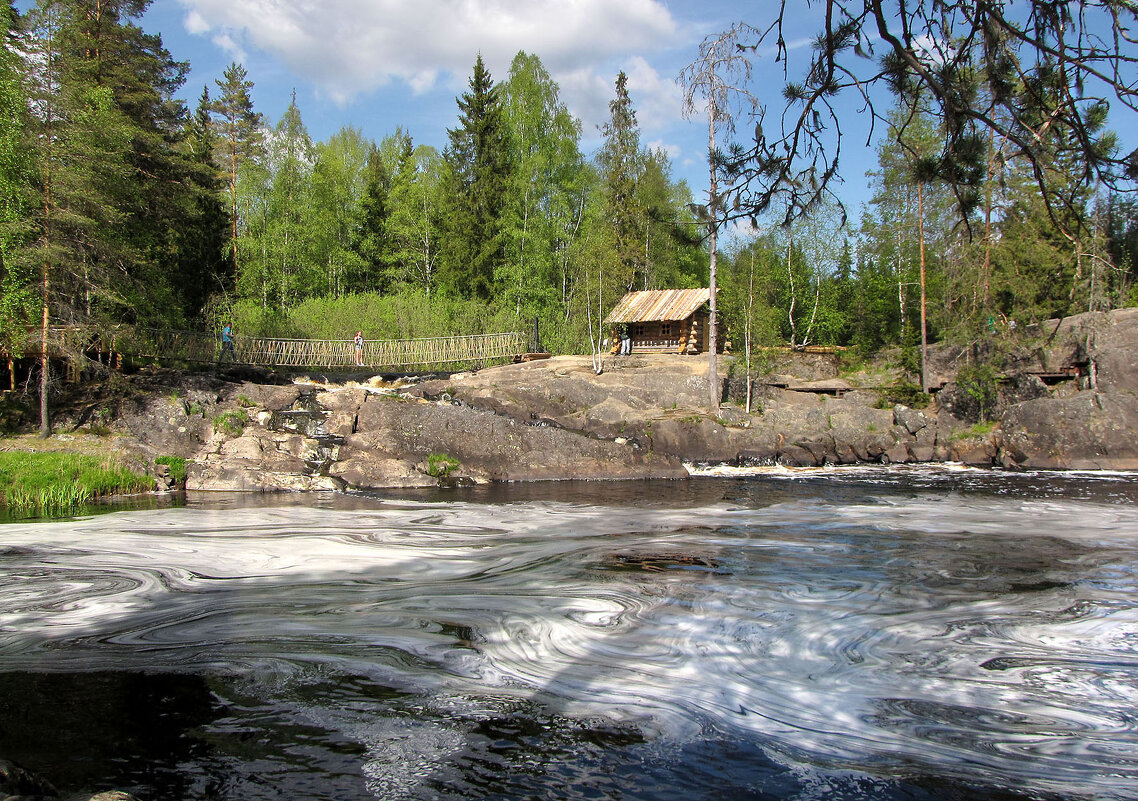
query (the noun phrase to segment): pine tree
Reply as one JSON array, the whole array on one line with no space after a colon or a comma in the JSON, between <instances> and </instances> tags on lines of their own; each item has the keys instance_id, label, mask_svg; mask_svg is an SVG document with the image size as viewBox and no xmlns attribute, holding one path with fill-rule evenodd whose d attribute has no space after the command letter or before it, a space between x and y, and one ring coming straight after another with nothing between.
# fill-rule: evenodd
<instances>
[{"instance_id":1,"label":"pine tree","mask_svg":"<svg viewBox=\"0 0 1138 801\"><path fill-rule=\"evenodd\" d=\"M128 142L129 179L120 184L103 188L121 213L131 220L131 225L118 232L103 231L104 238L119 236L122 256L117 266L126 280L120 280L118 290L125 304L121 311L128 319L180 325L182 305L176 295L171 265L180 262L178 233L195 226L199 211L186 187L193 185L198 168L184 142L189 119L184 104L174 96L184 82L189 64L173 60L158 35L147 34L133 22L147 10L151 0L71 0L71 20L64 30L64 46L74 55L70 81L107 91L123 121Z\"/></svg>"},{"instance_id":2,"label":"pine tree","mask_svg":"<svg viewBox=\"0 0 1138 801\"><path fill-rule=\"evenodd\" d=\"M220 117L220 134L217 138L215 158L225 172L229 200L230 228L230 256L235 268L239 262L238 182L245 162L260 157L262 150L262 116L253 110L253 103L250 93L254 84L247 79L247 72L243 66L235 62L229 65L223 74L223 80L215 81L221 93L211 109Z\"/></svg>"},{"instance_id":3,"label":"pine tree","mask_svg":"<svg viewBox=\"0 0 1138 801\"><path fill-rule=\"evenodd\" d=\"M130 162L131 126L115 104L111 89L91 83L89 65L82 62L89 52L73 46L83 39L81 15L63 3L44 0L31 15L28 65L29 95L36 114L32 122L38 190L35 210L29 209L38 232L24 255L38 265L40 277L41 333L40 398L40 434L46 437L51 431L48 403L50 380L50 354L55 346L50 327L57 322L81 323L92 318L102 307L124 305L119 278L136 258L123 232L126 216L118 204L132 171Z\"/></svg>"}]
</instances>

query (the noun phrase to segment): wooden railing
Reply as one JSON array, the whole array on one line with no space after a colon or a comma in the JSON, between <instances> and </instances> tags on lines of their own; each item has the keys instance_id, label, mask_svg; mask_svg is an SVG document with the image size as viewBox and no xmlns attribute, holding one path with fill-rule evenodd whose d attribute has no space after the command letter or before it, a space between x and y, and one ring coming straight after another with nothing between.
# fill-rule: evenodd
<instances>
[{"instance_id":1,"label":"wooden railing","mask_svg":"<svg viewBox=\"0 0 1138 801\"><path fill-rule=\"evenodd\" d=\"M113 326L99 330L61 326L53 329L51 350L60 356L71 357L84 353L121 354L136 357L202 363L231 363L275 367L314 368L405 369L471 365L480 366L517 357L525 353L529 344L527 335L517 332L394 340L365 340L362 352L363 365L357 367L353 340L284 339L234 336L233 353L223 352L219 336L196 332L153 329L127 326ZM28 352L39 351L39 343L30 339Z\"/></svg>"}]
</instances>

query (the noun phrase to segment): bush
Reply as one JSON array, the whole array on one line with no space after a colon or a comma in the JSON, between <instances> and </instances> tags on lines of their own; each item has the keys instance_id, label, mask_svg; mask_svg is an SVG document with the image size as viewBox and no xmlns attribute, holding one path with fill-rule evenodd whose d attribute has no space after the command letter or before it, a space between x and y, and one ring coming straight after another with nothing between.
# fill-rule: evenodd
<instances>
[{"instance_id":1,"label":"bush","mask_svg":"<svg viewBox=\"0 0 1138 801\"><path fill-rule=\"evenodd\" d=\"M433 477L443 480L449 477L451 473L459 467L459 460L446 454L435 453L431 453L428 458L428 474Z\"/></svg>"},{"instance_id":2,"label":"bush","mask_svg":"<svg viewBox=\"0 0 1138 801\"><path fill-rule=\"evenodd\" d=\"M957 373L955 382L960 388L978 407L978 416L981 421L990 420L998 400L998 376L995 370L987 364L966 366Z\"/></svg>"},{"instance_id":3,"label":"bush","mask_svg":"<svg viewBox=\"0 0 1138 801\"><path fill-rule=\"evenodd\" d=\"M898 404L917 409L927 408L933 396L924 392L919 385L903 381L894 386L879 391L879 400L873 405L880 409L889 409Z\"/></svg>"},{"instance_id":4,"label":"bush","mask_svg":"<svg viewBox=\"0 0 1138 801\"><path fill-rule=\"evenodd\" d=\"M588 351L588 339L583 320L564 320L564 314L494 305L480 300L452 298L409 288L390 294L362 293L333 298L314 298L303 301L287 312L263 308L254 300L239 300L224 312L218 307L212 311L209 324L219 331L223 320L232 320L237 336L294 339L349 340L357 330L362 330L366 339L409 339L516 331L531 335L535 315L540 321L540 345L551 353L584 353Z\"/></svg>"}]
</instances>

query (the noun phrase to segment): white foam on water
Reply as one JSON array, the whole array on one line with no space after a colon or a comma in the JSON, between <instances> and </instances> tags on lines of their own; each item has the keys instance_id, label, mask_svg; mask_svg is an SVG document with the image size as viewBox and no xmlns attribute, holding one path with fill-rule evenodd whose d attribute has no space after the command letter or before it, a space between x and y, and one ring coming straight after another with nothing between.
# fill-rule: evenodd
<instances>
[{"instance_id":1,"label":"white foam on water","mask_svg":"<svg viewBox=\"0 0 1138 801\"><path fill-rule=\"evenodd\" d=\"M670 738L697 738L707 727L759 736L791 764L800 759L841 768L879 759L1020 779L1038 791L1075 792L1091 778L1106 798L1138 785L1138 741L1130 712L1138 701L1138 614L1132 601L1138 583L1129 568L1070 565L1100 546L1135 556L1138 510L1127 505L939 493L839 506L811 498L752 508L723 504L692 509L616 508L549 502L485 505L399 502L371 510L335 511L294 507L213 511L189 509L123 513L65 522L0 527L0 568L0 668L53 659L105 670L133 659L154 666L326 663L336 670L458 698L533 699L569 714L633 723ZM311 713L368 746L368 776L378 794L403 791L460 745L451 731L385 723L389 730L372 730L356 715L318 707ZM1055 555L1056 567L1089 578L1031 594L968 588L988 575L967 549L976 538L1034 550L1042 536L1072 544ZM672 552L707 556L709 569L667 563ZM662 564L637 566L612 554L664 554ZM400 744L421 733L426 750L402 755ZM925 541L939 549L927 565L917 564ZM913 574L927 583L919 592L899 579Z\"/></svg>"}]
</instances>

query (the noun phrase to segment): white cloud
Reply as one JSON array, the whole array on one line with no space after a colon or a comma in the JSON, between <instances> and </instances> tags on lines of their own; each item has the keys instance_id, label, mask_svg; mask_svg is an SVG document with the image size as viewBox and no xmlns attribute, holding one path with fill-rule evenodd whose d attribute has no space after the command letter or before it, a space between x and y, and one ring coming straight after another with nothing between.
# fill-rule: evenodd
<instances>
[{"instance_id":1,"label":"white cloud","mask_svg":"<svg viewBox=\"0 0 1138 801\"><path fill-rule=\"evenodd\" d=\"M663 150L667 155L670 160L676 160L682 155L682 148L679 144L669 143L662 140L655 140L647 143L647 149L654 151ZM693 162L689 159L685 159L683 163L686 166Z\"/></svg>"},{"instance_id":2,"label":"white cloud","mask_svg":"<svg viewBox=\"0 0 1138 801\"><path fill-rule=\"evenodd\" d=\"M184 26L189 33L197 35L208 33L210 29L210 25L200 14L192 10L185 15Z\"/></svg>"},{"instance_id":3,"label":"white cloud","mask_svg":"<svg viewBox=\"0 0 1138 801\"><path fill-rule=\"evenodd\" d=\"M276 58L297 75L302 75L341 104L393 81L404 82L417 92L429 91L445 75L456 76L464 83L477 54L481 53L495 79L503 76L518 49L537 54L553 75L567 86L577 83L584 106L597 91L595 70L616 58L674 45L681 34L671 14L659 0L382 0L178 0L186 12L185 27L191 33L210 36L233 52L259 50ZM652 98L666 98L662 80L642 59L628 68L630 90L639 89Z\"/></svg>"}]
</instances>

